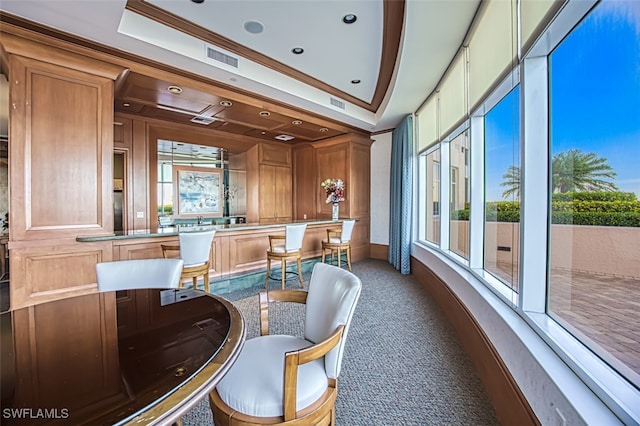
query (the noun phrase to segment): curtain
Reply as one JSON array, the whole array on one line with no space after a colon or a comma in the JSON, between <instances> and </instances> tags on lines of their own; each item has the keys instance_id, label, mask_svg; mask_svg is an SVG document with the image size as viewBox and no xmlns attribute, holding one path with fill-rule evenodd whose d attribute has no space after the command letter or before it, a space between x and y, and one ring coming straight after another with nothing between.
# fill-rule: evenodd
<instances>
[{"instance_id":1,"label":"curtain","mask_svg":"<svg viewBox=\"0 0 640 426\"><path fill-rule=\"evenodd\" d=\"M403 274L410 274L410 269L412 209L413 184L413 131L412 116L407 116L392 133L390 192L389 248L388 261Z\"/></svg>"}]
</instances>

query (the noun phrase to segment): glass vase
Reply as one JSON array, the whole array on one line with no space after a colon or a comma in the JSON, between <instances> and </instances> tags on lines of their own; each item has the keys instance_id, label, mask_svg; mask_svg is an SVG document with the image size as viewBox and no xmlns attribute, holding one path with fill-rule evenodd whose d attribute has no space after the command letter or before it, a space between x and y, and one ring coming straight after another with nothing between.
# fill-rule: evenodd
<instances>
[{"instance_id":1,"label":"glass vase","mask_svg":"<svg viewBox=\"0 0 640 426\"><path fill-rule=\"evenodd\" d=\"M337 221L339 217L339 203L335 202L337 203L333 203L332 210L332 220Z\"/></svg>"}]
</instances>

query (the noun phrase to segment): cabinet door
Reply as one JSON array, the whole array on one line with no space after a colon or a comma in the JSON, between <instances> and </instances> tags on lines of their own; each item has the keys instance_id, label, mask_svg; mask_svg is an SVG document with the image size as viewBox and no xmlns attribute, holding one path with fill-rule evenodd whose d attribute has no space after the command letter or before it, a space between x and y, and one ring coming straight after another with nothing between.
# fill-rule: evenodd
<instances>
[{"instance_id":1,"label":"cabinet door","mask_svg":"<svg viewBox=\"0 0 640 426\"><path fill-rule=\"evenodd\" d=\"M292 185L291 168L287 167L281 167L275 166L274 168L275 186L273 191L276 211L276 220L283 221L281 220L289 221L292 217Z\"/></svg>"},{"instance_id":2,"label":"cabinet door","mask_svg":"<svg viewBox=\"0 0 640 426\"><path fill-rule=\"evenodd\" d=\"M276 167L268 165L259 165L259 214L260 220L273 220L276 216L276 199L275 195L276 181Z\"/></svg>"}]
</instances>

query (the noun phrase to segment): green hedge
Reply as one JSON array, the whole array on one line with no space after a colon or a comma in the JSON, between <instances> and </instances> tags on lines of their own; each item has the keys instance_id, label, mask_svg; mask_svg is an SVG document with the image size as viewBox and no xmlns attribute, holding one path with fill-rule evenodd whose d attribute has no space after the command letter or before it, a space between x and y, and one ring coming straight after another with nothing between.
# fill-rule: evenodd
<instances>
[{"instance_id":1,"label":"green hedge","mask_svg":"<svg viewBox=\"0 0 640 426\"><path fill-rule=\"evenodd\" d=\"M624 201L636 201L638 200L635 194L630 192L608 191L602 191L600 192L578 192L556 193L552 194L552 201Z\"/></svg>"},{"instance_id":2,"label":"green hedge","mask_svg":"<svg viewBox=\"0 0 640 426\"><path fill-rule=\"evenodd\" d=\"M167 205L163 206L158 206L158 214L165 214L170 215L173 213L172 210L172 205ZM164 210L163 208L164 206Z\"/></svg>"},{"instance_id":3,"label":"green hedge","mask_svg":"<svg viewBox=\"0 0 640 426\"><path fill-rule=\"evenodd\" d=\"M620 192L574 192L574 193L552 194L552 224L566 224L600 226L613 226L640 227L640 203L634 193ZM486 222L520 222L520 207L519 202L505 201L487 203L485 212ZM451 212L451 219L456 220L469 220L469 206L465 204L465 209Z\"/></svg>"}]
</instances>

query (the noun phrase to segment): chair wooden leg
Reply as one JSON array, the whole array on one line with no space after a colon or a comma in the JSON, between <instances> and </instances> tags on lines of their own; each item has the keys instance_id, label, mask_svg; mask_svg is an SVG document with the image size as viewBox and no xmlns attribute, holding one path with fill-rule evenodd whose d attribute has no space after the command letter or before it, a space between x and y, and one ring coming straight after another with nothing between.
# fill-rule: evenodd
<instances>
[{"instance_id":1,"label":"chair wooden leg","mask_svg":"<svg viewBox=\"0 0 640 426\"><path fill-rule=\"evenodd\" d=\"M301 257L298 257L297 259L298 275L300 283L300 287L303 288L304 286L304 282L302 274L301 259Z\"/></svg>"},{"instance_id":2,"label":"chair wooden leg","mask_svg":"<svg viewBox=\"0 0 640 426\"><path fill-rule=\"evenodd\" d=\"M266 275L265 284L265 288L269 289L268 288L269 281L270 277L270 273L271 261L268 257L267 262Z\"/></svg>"},{"instance_id":3,"label":"chair wooden leg","mask_svg":"<svg viewBox=\"0 0 640 426\"><path fill-rule=\"evenodd\" d=\"M193 289L196 290L197 288L197 277L193 277L192 279L193 283Z\"/></svg>"},{"instance_id":4,"label":"chair wooden leg","mask_svg":"<svg viewBox=\"0 0 640 426\"><path fill-rule=\"evenodd\" d=\"M340 246L338 246L337 253L338 254L337 259L337 265L340 269L341 265L341 250Z\"/></svg>"},{"instance_id":5,"label":"chair wooden leg","mask_svg":"<svg viewBox=\"0 0 640 426\"><path fill-rule=\"evenodd\" d=\"M350 250L350 244L346 249L347 258L348 268L351 273L352 271L351 261Z\"/></svg>"},{"instance_id":6,"label":"chair wooden leg","mask_svg":"<svg viewBox=\"0 0 640 426\"><path fill-rule=\"evenodd\" d=\"M322 251L322 263L325 263L325 249L323 246Z\"/></svg>"},{"instance_id":7,"label":"chair wooden leg","mask_svg":"<svg viewBox=\"0 0 640 426\"><path fill-rule=\"evenodd\" d=\"M207 269L204 274L204 288L205 292L210 293L210 292L209 273Z\"/></svg>"},{"instance_id":8,"label":"chair wooden leg","mask_svg":"<svg viewBox=\"0 0 640 426\"><path fill-rule=\"evenodd\" d=\"M281 274L282 288L284 291L285 287L286 271L286 259L283 258L281 261Z\"/></svg>"}]
</instances>

